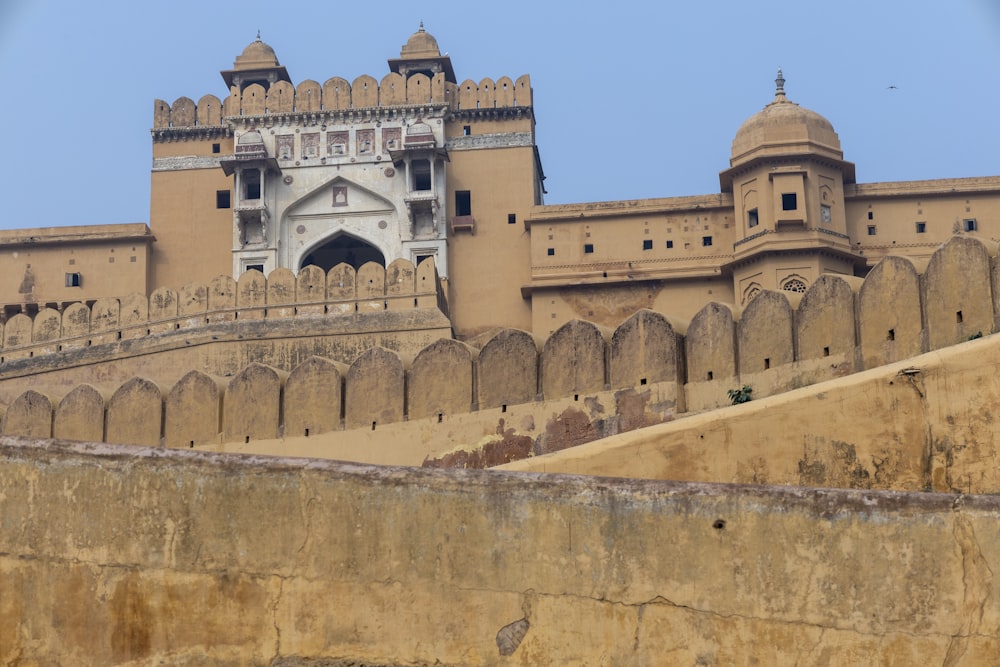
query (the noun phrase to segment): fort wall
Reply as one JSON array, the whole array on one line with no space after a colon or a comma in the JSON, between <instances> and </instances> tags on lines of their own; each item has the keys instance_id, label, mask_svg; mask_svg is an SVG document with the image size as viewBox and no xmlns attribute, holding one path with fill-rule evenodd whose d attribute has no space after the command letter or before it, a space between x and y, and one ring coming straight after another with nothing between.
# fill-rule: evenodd
<instances>
[{"instance_id":1,"label":"fort wall","mask_svg":"<svg viewBox=\"0 0 1000 667\"><path fill-rule=\"evenodd\" d=\"M329 302L324 316L303 317L298 293L317 298L321 277L314 272L261 274L248 271L237 284L222 278L212 286L153 292L136 349L150 365L135 375L153 386L142 385L150 426L136 437L152 445L160 439L174 446L269 439L345 429L370 429L405 420L444 419L473 411L567 398L584 405L602 391L632 390L638 396L655 387L657 408L650 413L644 405L637 420L620 419L628 411L617 397L612 413L590 412L619 418L609 430L587 416L564 425L576 444L692 412L729 404L728 390L749 386L757 399L910 357L994 332L993 288L996 260L981 242L960 236L938 250L922 275L911 261L886 257L865 281L826 274L802 296L764 291L742 312L717 302L706 305L689 324L642 310L611 332L584 321L570 321L543 342L517 330L501 330L477 348L452 340L422 339L420 346L393 351L359 329L341 332L365 342L340 349L351 355L329 357L329 351L277 346L264 351L268 313L278 312L277 319L336 328L340 320ZM13 326L43 337L33 341L29 351L64 352L8 364L0 388L10 406L2 428L5 434L51 434L59 400L85 381L87 353L102 357L80 337L60 338L52 333L61 323L45 310L34 320L12 318ZM194 421L204 426L193 436L168 436L165 416L172 387L191 369L204 373L201 403L212 408L212 414ZM394 297L380 287L377 297L348 302L358 311L344 325L375 303L374 319L409 316L386 305L395 297L413 308L438 304L436 292L413 292L408 284ZM93 422L106 424L105 438L112 438L112 412L124 387L134 381L124 376L116 384L100 386L109 400L101 414L98 401L91 401ZM332 384L321 403L288 388L288 378L310 377L318 372ZM80 358L81 373L51 385L38 366L50 361L53 379L61 362ZM85 308L65 311L71 334L87 320ZM252 395L241 389L247 372L261 376ZM184 352L194 339L203 350L196 366ZM210 371L211 357L226 359L226 373ZM293 335L309 341L309 329L299 326ZM213 297L222 308L208 312ZM129 312L143 316L141 302Z\"/></svg>"},{"instance_id":2,"label":"fort wall","mask_svg":"<svg viewBox=\"0 0 1000 667\"><path fill-rule=\"evenodd\" d=\"M990 664L1000 651L1000 590L991 583L1000 547L997 497L703 484L472 471L380 468L323 461L228 456L198 452L0 438L0 514L9 528L0 532L0 612L8 631L0 634L0 658L36 664L321 664L560 665L573 664L739 664L751 656L764 664Z\"/></svg>"},{"instance_id":3,"label":"fort wall","mask_svg":"<svg viewBox=\"0 0 1000 667\"><path fill-rule=\"evenodd\" d=\"M295 85L283 81L275 82L266 90L259 84L248 85L242 92L235 86L224 101L213 95L205 95L196 103L188 97L177 98L172 105L159 99L154 102L153 130L175 127L220 127L227 117L314 113L331 113L383 107L442 105L457 111L532 107L532 93L529 75L523 75L515 80L505 76L495 80L487 77L479 82L467 80L457 84L446 81L443 72L430 78L423 74L415 74L406 79L397 73L389 73L380 81L368 75L361 75L351 82L336 76L321 84L310 79Z\"/></svg>"}]
</instances>

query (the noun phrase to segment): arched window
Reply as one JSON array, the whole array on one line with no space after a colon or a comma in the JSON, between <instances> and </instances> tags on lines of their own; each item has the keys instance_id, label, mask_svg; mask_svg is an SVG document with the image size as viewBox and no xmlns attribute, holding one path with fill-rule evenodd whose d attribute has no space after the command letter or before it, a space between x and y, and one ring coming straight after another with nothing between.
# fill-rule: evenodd
<instances>
[{"instance_id":1,"label":"arched window","mask_svg":"<svg viewBox=\"0 0 1000 667\"><path fill-rule=\"evenodd\" d=\"M782 285L781 289L784 291L803 293L806 291L807 287L804 281L796 277L793 277L786 280Z\"/></svg>"},{"instance_id":2,"label":"arched window","mask_svg":"<svg viewBox=\"0 0 1000 667\"><path fill-rule=\"evenodd\" d=\"M759 283L753 282L744 290L743 295L742 305L746 305L756 297L761 291L761 287Z\"/></svg>"}]
</instances>

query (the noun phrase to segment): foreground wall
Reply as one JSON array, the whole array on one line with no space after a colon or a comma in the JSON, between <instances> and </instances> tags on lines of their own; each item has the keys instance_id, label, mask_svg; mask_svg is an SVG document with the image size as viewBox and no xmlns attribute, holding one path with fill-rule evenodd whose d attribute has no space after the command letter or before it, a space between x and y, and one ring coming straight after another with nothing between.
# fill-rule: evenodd
<instances>
[{"instance_id":1,"label":"foreground wall","mask_svg":"<svg viewBox=\"0 0 1000 667\"><path fill-rule=\"evenodd\" d=\"M42 664L302 665L321 658L328 665L561 665L764 664L989 664L1000 651L1000 587L991 585L1000 549L1000 498L710 485L483 472L364 467L311 460L247 458L191 452L2 439L0 445L0 662Z\"/></svg>"}]
</instances>

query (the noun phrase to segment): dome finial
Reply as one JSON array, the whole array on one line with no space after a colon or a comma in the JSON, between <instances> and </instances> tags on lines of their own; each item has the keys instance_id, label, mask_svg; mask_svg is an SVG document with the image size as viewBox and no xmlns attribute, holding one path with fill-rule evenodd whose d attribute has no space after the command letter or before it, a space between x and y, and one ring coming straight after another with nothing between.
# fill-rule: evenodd
<instances>
[{"instance_id":1,"label":"dome finial","mask_svg":"<svg viewBox=\"0 0 1000 667\"><path fill-rule=\"evenodd\" d=\"M784 88L785 80L783 76L781 67L779 66L777 73L777 78L775 79L776 89L776 95L784 95Z\"/></svg>"},{"instance_id":2,"label":"dome finial","mask_svg":"<svg viewBox=\"0 0 1000 667\"><path fill-rule=\"evenodd\" d=\"M422 19L421 19L419 23L419 32L424 32L424 25Z\"/></svg>"},{"instance_id":3,"label":"dome finial","mask_svg":"<svg viewBox=\"0 0 1000 667\"><path fill-rule=\"evenodd\" d=\"M261 40L261 33L260 29L258 29L256 37L256 41L260 42Z\"/></svg>"}]
</instances>

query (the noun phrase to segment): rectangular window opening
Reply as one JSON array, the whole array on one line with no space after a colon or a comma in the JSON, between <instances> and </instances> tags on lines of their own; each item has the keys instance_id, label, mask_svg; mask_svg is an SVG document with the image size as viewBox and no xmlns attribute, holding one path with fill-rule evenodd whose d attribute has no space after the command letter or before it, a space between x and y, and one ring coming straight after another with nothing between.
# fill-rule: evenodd
<instances>
[{"instance_id":1,"label":"rectangular window opening","mask_svg":"<svg viewBox=\"0 0 1000 667\"><path fill-rule=\"evenodd\" d=\"M456 214L458 216L467 216L472 215L471 208L471 191L455 191Z\"/></svg>"},{"instance_id":2,"label":"rectangular window opening","mask_svg":"<svg viewBox=\"0 0 1000 667\"><path fill-rule=\"evenodd\" d=\"M585 244L584 247L584 253L589 254L593 253L594 251L594 245L592 244Z\"/></svg>"},{"instance_id":3,"label":"rectangular window opening","mask_svg":"<svg viewBox=\"0 0 1000 667\"><path fill-rule=\"evenodd\" d=\"M823 348L823 356L826 357L830 356L830 349L828 346Z\"/></svg>"},{"instance_id":4,"label":"rectangular window opening","mask_svg":"<svg viewBox=\"0 0 1000 667\"><path fill-rule=\"evenodd\" d=\"M867 227L867 235L872 236L876 235L877 230L875 225L870 225L868 226Z\"/></svg>"},{"instance_id":5,"label":"rectangular window opening","mask_svg":"<svg viewBox=\"0 0 1000 667\"><path fill-rule=\"evenodd\" d=\"M647 378L640 378L640 386L645 386L647 383Z\"/></svg>"},{"instance_id":6,"label":"rectangular window opening","mask_svg":"<svg viewBox=\"0 0 1000 667\"><path fill-rule=\"evenodd\" d=\"M713 244L713 240L712 236L705 236L702 240L702 245L705 247L712 246Z\"/></svg>"},{"instance_id":7,"label":"rectangular window opening","mask_svg":"<svg viewBox=\"0 0 1000 667\"><path fill-rule=\"evenodd\" d=\"M917 222L915 223L916 233L921 234L925 233L926 231L926 223L924 222Z\"/></svg>"},{"instance_id":8,"label":"rectangular window opening","mask_svg":"<svg viewBox=\"0 0 1000 667\"><path fill-rule=\"evenodd\" d=\"M647 240L643 240L642 250L651 250L653 246L653 241L650 239L645 239Z\"/></svg>"},{"instance_id":9,"label":"rectangular window opening","mask_svg":"<svg viewBox=\"0 0 1000 667\"><path fill-rule=\"evenodd\" d=\"M553 248L548 248L547 251L547 256L554 256L555 254L555 249Z\"/></svg>"},{"instance_id":10,"label":"rectangular window opening","mask_svg":"<svg viewBox=\"0 0 1000 667\"><path fill-rule=\"evenodd\" d=\"M759 223L758 208L751 209L747 211L748 218L748 227L756 227Z\"/></svg>"},{"instance_id":11,"label":"rectangular window opening","mask_svg":"<svg viewBox=\"0 0 1000 667\"><path fill-rule=\"evenodd\" d=\"M770 369L770 360L769 358L765 358L764 361L764 368L765 370Z\"/></svg>"},{"instance_id":12,"label":"rectangular window opening","mask_svg":"<svg viewBox=\"0 0 1000 667\"><path fill-rule=\"evenodd\" d=\"M976 219L965 219L963 222L965 231L969 232L977 230L977 223Z\"/></svg>"},{"instance_id":13,"label":"rectangular window opening","mask_svg":"<svg viewBox=\"0 0 1000 667\"><path fill-rule=\"evenodd\" d=\"M512 213L508 213L507 220L508 224L516 224L516 214Z\"/></svg>"},{"instance_id":14,"label":"rectangular window opening","mask_svg":"<svg viewBox=\"0 0 1000 667\"><path fill-rule=\"evenodd\" d=\"M712 371L708 371L707 374L707 380L711 381L712 379L713 381L713 373Z\"/></svg>"},{"instance_id":15,"label":"rectangular window opening","mask_svg":"<svg viewBox=\"0 0 1000 667\"><path fill-rule=\"evenodd\" d=\"M431 178L431 168L429 159L418 159L411 162L411 171L413 179L413 191L428 191L432 189Z\"/></svg>"},{"instance_id":16,"label":"rectangular window opening","mask_svg":"<svg viewBox=\"0 0 1000 667\"><path fill-rule=\"evenodd\" d=\"M797 193L782 193L782 209L785 211L792 211L797 210Z\"/></svg>"},{"instance_id":17,"label":"rectangular window opening","mask_svg":"<svg viewBox=\"0 0 1000 667\"><path fill-rule=\"evenodd\" d=\"M873 220L873 213L872 211L868 211L867 216L868 220Z\"/></svg>"},{"instance_id":18,"label":"rectangular window opening","mask_svg":"<svg viewBox=\"0 0 1000 667\"><path fill-rule=\"evenodd\" d=\"M245 271L256 270L262 273L264 272L264 264L249 264L245 266Z\"/></svg>"},{"instance_id":19,"label":"rectangular window opening","mask_svg":"<svg viewBox=\"0 0 1000 667\"><path fill-rule=\"evenodd\" d=\"M463 135L466 136L470 136L471 134L471 127L470 125L467 125L463 126Z\"/></svg>"},{"instance_id":20,"label":"rectangular window opening","mask_svg":"<svg viewBox=\"0 0 1000 667\"><path fill-rule=\"evenodd\" d=\"M65 287L82 287L82 274L77 272L71 273L65 273Z\"/></svg>"},{"instance_id":21,"label":"rectangular window opening","mask_svg":"<svg viewBox=\"0 0 1000 667\"><path fill-rule=\"evenodd\" d=\"M212 153L215 154L219 154L221 151L221 147L220 143L213 143L212 146Z\"/></svg>"},{"instance_id":22,"label":"rectangular window opening","mask_svg":"<svg viewBox=\"0 0 1000 667\"><path fill-rule=\"evenodd\" d=\"M668 249L672 249L674 246L674 244L672 240L667 240L666 243L666 248Z\"/></svg>"},{"instance_id":23,"label":"rectangular window opening","mask_svg":"<svg viewBox=\"0 0 1000 667\"><path fill-rule=\"evenodd\" d=\"M887 340L890 341L894 341L895 339L895 334L894 329L889 329L887 333Z\"/></svg>"},{"instance_id":24,"label":"rectangular window opening","mask_svg":"<svg viewBox=\"0 0 1000 667\"><path fill-rule=\"evenodd\" d=\"M261 198L261 176L260 171L256 169L247 170L242 173L242 178L244 190L244 200L256 200Z\"/></svg>"},{"instance_id":25,"label":"rectangular window opening","mask_svg":"<svg viewBox=\"0 0 1000 667\"><path fill-rule=\"evenodd\" d=\"M502 404L502 413L506 413L507 411L507 404Z\"/></svg>"},{"instance_id":26,"label":"rectangular window opening","mask_svg":"<svg viewBox=\"0 0 1000 667\"><path fill-rule=\"evenodd\" d=\"M960 310L956 312L956 322L960 324L963 322L963 314L961 310Z\"/></svg>"}]
</instances>

